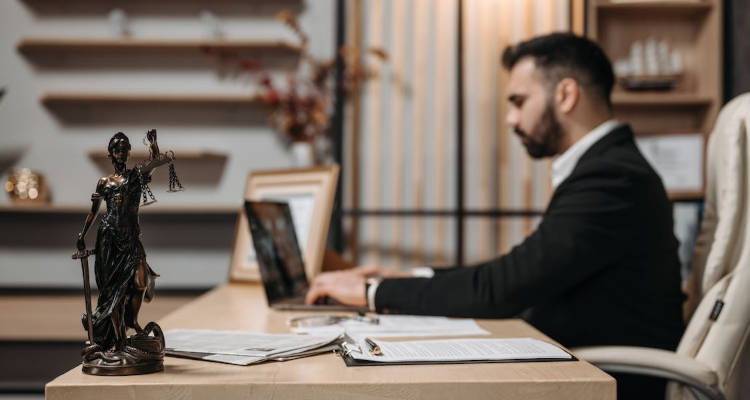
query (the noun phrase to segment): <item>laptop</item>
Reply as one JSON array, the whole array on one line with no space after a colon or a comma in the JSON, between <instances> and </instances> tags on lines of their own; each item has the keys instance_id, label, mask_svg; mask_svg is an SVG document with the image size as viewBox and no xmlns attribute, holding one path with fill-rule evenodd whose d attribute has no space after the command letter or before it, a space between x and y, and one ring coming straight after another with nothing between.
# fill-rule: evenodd
<instances>
[{"instance_id":1,"label":"laptop","mask_svg":"<svg viewBox=\"0 0 750 400\"><path fill-rule=\"evenodd\" d=\"M245 208L258 264L269 307L276 309L295 310L348 311L357 311L368 312L367 308L350 306L339 303L332 299L327 299L320 304L306 305L304 300L309 287L290 209L287 203L267 201L245 201Z\"/></svg>"}]
</instances>

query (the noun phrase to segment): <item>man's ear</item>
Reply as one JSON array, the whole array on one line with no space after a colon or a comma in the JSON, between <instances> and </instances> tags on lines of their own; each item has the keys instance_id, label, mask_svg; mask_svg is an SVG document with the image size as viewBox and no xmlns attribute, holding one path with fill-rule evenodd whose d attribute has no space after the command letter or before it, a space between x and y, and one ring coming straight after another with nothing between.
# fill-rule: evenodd
<instances>
[{"instance_id":1,"label":"man's ear","mask_svg":"<svg viewBox=\"0 0 750 400\"><path fill-rule=\"evenodd\" d=\"M572 111L579 101L580 97L580 87L577 81L571 78L564 78L557 84L555 92L555 99L560 111L561 112L566 114Z\"/></svg>"}]
</instances>

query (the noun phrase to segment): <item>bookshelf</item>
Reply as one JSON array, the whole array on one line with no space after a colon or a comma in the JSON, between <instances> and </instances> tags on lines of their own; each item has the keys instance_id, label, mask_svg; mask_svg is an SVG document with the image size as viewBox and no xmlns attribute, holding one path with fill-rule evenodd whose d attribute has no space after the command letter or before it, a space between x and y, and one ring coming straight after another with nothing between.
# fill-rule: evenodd
<instances>
[{"instance_id":1,"label":"bookshelf","mask_svg":"<svg viewBox=\"0 0 750 400\"><path fill-rule=\"evenodd\" d=\"M628 90L616 82L612 97L615 118L631 124L636 136L695 133L703 136L704 149L722 102L722 37L721 33L722 5L721 0L673 0L669 1L627 0L589 0L587 6L587 36L601 45L611 60L626 58L634 41L645 41L650 38L667 41L672 49L680 53L682 59L683 73L676 85L671 89L655 90ZM669 195L672 200L701 199L703 188L694 190L670 190Z\"/></svg>"}]
</instances>

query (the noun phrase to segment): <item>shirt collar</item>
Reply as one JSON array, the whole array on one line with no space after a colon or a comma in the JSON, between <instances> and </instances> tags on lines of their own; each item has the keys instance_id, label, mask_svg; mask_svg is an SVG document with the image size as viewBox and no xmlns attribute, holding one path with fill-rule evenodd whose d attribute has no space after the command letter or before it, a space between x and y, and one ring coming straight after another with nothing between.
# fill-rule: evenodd
<instances>
[{"instance_id":1,"label":"shirt collar","mask_svg":"<svg viewBox=\"0 0 750 400\"><path fill-rule=\"evenodd\" d=\"M552 167L552 183L553 189L556 189L572 172L582 155L594 144L616 128L622 124L616 120L611 119L596 127L581 138L553 162Z\"/></svg>"}]
</instances>

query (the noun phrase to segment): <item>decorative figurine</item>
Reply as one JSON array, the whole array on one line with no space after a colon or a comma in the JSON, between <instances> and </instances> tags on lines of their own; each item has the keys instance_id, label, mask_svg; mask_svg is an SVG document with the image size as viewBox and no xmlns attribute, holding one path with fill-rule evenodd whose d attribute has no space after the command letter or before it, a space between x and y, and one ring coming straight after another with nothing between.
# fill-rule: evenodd
<instances>
[{"instance_id":1,"label":"decorative figurine","mask_svg":"<svg viewBox=\"0 0 750 400\"><path fill-rule=\"evenodd\" d=\"M33 171L27 168L16 169L9 174L5 185L5 189L10 199L13 203L26 204L49 203L50 196L45 177L41 173Z\"/></svg>"},{"instance_id":2,"label":"decorative figurine","mask_svg":"<svg viewBox=\"0 0 750 400\"><path fill-rule=\"evenodd\" d=\"M72 258L81 260L83 270L86 312L82 317L83 326L88 332L88 340L82 351L83 372L95 375L126 375L152 373L163 370L163 361L165 344L161 328L154 322L149 322L143 329L136 320L143 300L149 302L153 297L156 274L147 263L145 251L141 242L138 216L141 195L146 205L156 201L148 186L154 168L170 163L170 191L183 190L173 168L174 152L159 153L156 130L150 130L146 135L150 153L149 159L131 169L126 167L131 147L128 137L120 131L109 140L108 152L114 167L114 173L99 179L95 192L91 196L92 206L77 240L77 251ZM102 199L106 202L106 210L99 223L95 250L86 250L84 238L98 212ZM99 293L96 309L92 313L89 282L88 256L95 255L95 278ZM127 337L127 328L135 329L135 334Z\"/></svg>"}]
</instances>

